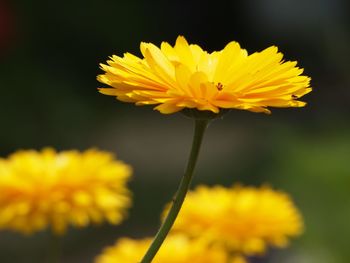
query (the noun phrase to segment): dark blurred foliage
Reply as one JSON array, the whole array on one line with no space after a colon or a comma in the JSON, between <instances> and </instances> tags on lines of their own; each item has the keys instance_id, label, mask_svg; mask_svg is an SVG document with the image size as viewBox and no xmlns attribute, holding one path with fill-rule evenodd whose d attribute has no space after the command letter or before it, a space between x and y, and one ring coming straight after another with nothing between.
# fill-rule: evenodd
<instances>
[{"instance_id":1,"label":"dark blurred foliage","mask_svg":"<svg viewBox=\"0 0 350 263\"><path fill-rule=\"evenodd\" d=\"M251 53L276 44L284 54L286 60L297 60L311 78L314 91L305 97L308 106L301 109L275 109L271 116L233 110L222 119L212 123L206 136L194 185L205 183L230 185L235 182L258 185L266 183L290 193L305 216L306 232L286 250L274 250L264 259L256 262L313 263L342 263L350 261L350 252L348 248L350 212L350 126L348 122L350 110L350 59L349 2L345 0L326 0L204 1L96 1L42 1L1 0L0 5L0 121L0 154L4 157L20 148L41 148L50 145L60 150L74 148L83 149L95 147L116 152L119 158L134 166L134 178L130 185L134 194L134 205L127 220L120 226L103 226L71 231L63 240L64 262L91 262L104 246L112 244L118 236L142 237L154 234L159 224L159 215L163 206L174 194L188 154L192 130L192 122L180 114L165 116L146 107L136 107L99 94L96 89L101 86L96 80L96 75L102 73L98 65L113 54L121 55L126 51L139 55L139 43L145 40L159 45L162 40L173 44L178 35L182 34L192 43L197 43L209 51L220 49L231 40L236 40ZM0 262L44 262L48 233L44 232L31 237L23 237L17 234L0 232Z\"/></svg>"}]
</instances>

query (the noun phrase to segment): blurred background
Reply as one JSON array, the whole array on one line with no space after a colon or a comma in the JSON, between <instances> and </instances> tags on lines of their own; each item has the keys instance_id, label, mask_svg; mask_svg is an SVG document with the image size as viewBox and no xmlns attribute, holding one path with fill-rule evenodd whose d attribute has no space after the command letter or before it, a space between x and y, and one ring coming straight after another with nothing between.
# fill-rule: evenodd
<instances>
[{"instance_id":1,"label":"blurred background","mask_svg":"<svg viewBox=\"0 0 350 263\"><path fill-rule=\"evenodd\" d=\"M231 40L236 40L251 53L276 44L284 54L286 60L297 60L312 79L313 92L303 98L308 103L308 107L297 109L274 109L271 116L241 111L232 111L222 119L212 123L206 135L193 186L205 183L211 185L220 184L229 186L236 182L252 185L269 184L290 194L304 215L307 230L302 237L293 241L288 250L272 251L258 262L286 263L350 263L349 241L350 237L350 127L349 122L350 102L350 29L349 2L345 0L318 0L212 1L124 1L90 0L86 1L0 0L0 156L5 157L16 150L52 146L60 150L76 148L82 150L93 147L116 152L118 157L134 167L134 175L130 186L134 194L134 204L126 221L118 226L106 225L81 229L73 229L64 237L62 262L90 262L106 245L110 245L120 236L141 237L152 236L158 228L159 216L164 204L172 198L185 166L192 137L192 122L181 114L166 116L147 108L119 102L112 97L98 94L97 88L103 86L95 80L100 73L99 64L113 54L120 55L127 51L139 55L139 43L144 40L159 45L163 40L173 44L179 34L184 35L190 43L197 43L209 51L221 49ZM28 237L4 231L0 233L0 262L33 263L43 262L49 233L44 232Z\"/></svg>"}]
</instances>

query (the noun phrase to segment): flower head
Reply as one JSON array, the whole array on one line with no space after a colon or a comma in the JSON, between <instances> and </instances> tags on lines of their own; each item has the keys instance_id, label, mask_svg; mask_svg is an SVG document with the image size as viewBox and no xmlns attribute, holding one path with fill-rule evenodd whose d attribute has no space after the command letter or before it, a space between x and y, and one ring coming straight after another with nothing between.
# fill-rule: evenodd
<instances>
[{"instance_id":1,"label":"flower head","mask_svg":"<svg viewBox=\"0 0 350 263\"><path fill-rule=\"evenodd\" d=\"M56 235L64 233L68 225L85 226L91 223L99 223L106 221L115 224L120 223L125 214L125 209L130 206L129 192L126 187L126 183L131 173L131 168L120 161L114 159L112 154L92 149L81 153L73 150L69 151L57 152L50 147L39 152L34 150L20 151L13 154L6 159L0 159L0 229L9 229L25 233L31 233L46 228L49 224Z\"/></svg>"},{"instance_id":2,"label":"flower head","mask_svg":"<svg viewBox=\"0 0 350 263\"><path fill-rule=\"evenodd\" d=\"M125 53L123 57L114 55L107 61L108 65L100 64L105 74L97 76L99 81L112 87L99 89L102 94L115 96L122 101L135 103L139 105L159 105L154 108L164 114L174 113L185 108L189 108L217 113L222 109L241 109L256 112L270 113L269 107L301 107L306 104L297 99L311 91L309 87L310 78L302 75L303 69L296 67L297 61L283 61L283 54L279 53L277 47L272 46L262 51L248 55L247 51L241 48L237 42L230 42L223 50L209 53L197 45L191 44L189 45L184 37L178 36L174 48L166 42L162 43L160 48L150 43L141 43L142 59L129 53Z\"/></svg>"},{"instance_id":3,"label":"flower head","mask_svg":"<svg viewBox=\"0 0 350 263\"><path fill-rule=\"evenodd\" d=\"M192 240L184 235L178 234L174 235L169 235L160 249L158 253L152 262L157 263L227 263L227 255L221 248L213 246L209 248L202 242L198 240ZM102 254L97 257L95 263L112 263L116 262L131 263L139 262L153 239L149 238L139 240L135 240L127 238L120 239L114 246L106 248ZM240 263L245 261L236 261Z\"/></svg>"},{"instance_id":4,"label":"flower head","mask_svg":"<svg viewBox=\"0 0 350 263\"><path fill-rule=\"evenodd\" d=\"M303 224L301 216L299 212L290 199L287 194L273 190L268 187L263 187L259 188L235 186L231 188L226 188L219 186L211 188L204 186L200 186L194 191L189 193L172 230L176 232L187 233L189 236L204 239L209 243L217 243L222 245L231 251L237 253L243 253L249 255L259 254L264 253L268 245L279 247L286 247L289 237L297 236L301 234L303 230Z\"/></svg>"}]
</instances>

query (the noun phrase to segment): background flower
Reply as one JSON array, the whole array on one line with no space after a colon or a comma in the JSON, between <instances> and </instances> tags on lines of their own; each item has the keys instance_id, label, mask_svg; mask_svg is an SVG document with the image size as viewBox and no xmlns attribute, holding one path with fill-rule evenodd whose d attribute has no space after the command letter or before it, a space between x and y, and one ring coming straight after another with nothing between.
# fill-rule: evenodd
<instances>
[{"instance_id":1,"label":"background flower","mask_svg":"<svg viewBox=\"0 0 350 263\"><path fill-rule=\"evenodd\" d=\"M119 224L125 215L125 209L130 206L130 194L126 187L126 183L131 173L131 168L122 162L114 159L112 154L92 149L81 153L75 150L59 152L48 148L39 152L33 150L19 151L11 155L6 159L0 159L0 229L9 229L25 233L31 233L45 228L50 225L54 233L59 234L64 233L69 224L81 227L93 223L101 223L105 221L114 224Z\"/></svg>"},{"instance_id":2,"label":"background flower","mask_svg":"<svg viewBox=\"0 0 350 263\"><path fill-rule=\"evenodd\" d=\"M138 105L160 104L154 108L163 113L173 113L186 108L195 108L199 110L206 110L218 113L221 108L229 109L231 108L270 113L267 107L302 107L306 103L296 100L311 91L309 87L310 78L301 75L303 70L297 67L295 62L288 61L284 63L282 53L279 53L277 47L273 46L250 55L236 42L229 42L222 51L208 53L197 45L189 45L184 37L179 36L174 47L170 46L167 42L162 42L160 49L151 43L141 43L140 49L144 58L141 59L129 53L125 53L123 58L113 55L107 65L101 64L101 68L107 73L98 76L99 81L113 87L99 89L102 94L115 96L120 100L128 102L134 102Z\"/></svg>"},{"instance_id":3,"label":"background flower","mask_svg":"<svg viewBox=\"0 0 350 263\"><path fill-rule=\"evenodd\" d=\"M200 238L209 243L217 243L221 244L229 250L235 252L241 252L248 255L261 254L265 252L268 246L285 247L289 238L300 235L303 230L303 224L301 216L299 212L290 199L285 193L275 191L268 187L259 187L261 188L235 186L230 188L226 188L219 186L213 187L199 186L194 191L189 193L172 230L176 232L186 233L192 237Z\"/></svg>"},{"instance_id":4,"label":"background flower","mask_svg":"<svg viewBox=\"0 0 350 263\"><path fill-rule=\"evenodd\" d=\"M213 246L209 248L206 244L198 240L192 240L184 235L178 234L176 235L169 235L160 249L158 253L152 262L157 263L227 263L228 261L225 251L219 248ZM106 248L101 255L97 257L95 263L113 263L117 262L130 263L135 263L140 261L152 240L151 238L137 240L126 238L119 239L114 246Z\"/></svg>"}]
</instances>

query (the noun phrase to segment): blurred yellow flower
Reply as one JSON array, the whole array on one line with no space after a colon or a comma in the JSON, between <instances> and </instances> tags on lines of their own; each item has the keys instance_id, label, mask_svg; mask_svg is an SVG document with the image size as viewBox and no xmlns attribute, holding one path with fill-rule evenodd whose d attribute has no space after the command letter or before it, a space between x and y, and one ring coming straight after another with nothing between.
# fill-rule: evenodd
<instances>
[{"instance_id":1,"label":"blurred yellow flower","mask_svg":"<svg viewBox=\"0 0 350 263\"><path fill-rule=\"evenodd\" d=\"M248 263L248 262L243 256L239 255L236 255L232 256L228 262L229 263Z\"/></svg>"},{"instance_id":2,"label":"blurred yellow flower","mask_svg":"<svg viewBox=\"0 0 350 263\"><path fill-rule=\"evenodd\" d=\"M190 237L200 238L210 243L217 243L222 245L234 253L243 253L247 255L254 255L264 253L269 245L279 247L286 247L289 237L297 236L301 234L303 230L303 223L301 215L287 194L264 187L259 188L235 186L231 188L226 188L219 186L210 188L205 186L199 186L196 190L189 193L173 227L174 232L187 233Z\"/></svg>"},{"instance_id":3,"label":"blurred yellow flower","mask_svg":"<svg viewBox=\"0 0 350 263\"><path fill-rule=\"evenodd\" d=\"M209 247L200 240L191 240L184 235L178 234L176 235L169 235L152 262L155 263L228 263L227 254L221 248L213 246ZM135 240L127 238L120 239L114 246L106 248L101 255L96 258L95 263L114 263L118 262L127 263L135 263L139 262L153 239L148 238L140 240ZM244 261L237 261L237 263L244 263ZM231 262L235 263L235 261Z\"/></svg>"},{"instance_id":4,"label":"blurred yellow flower","mask_svg":"<svg viewBox=\"0 0 350 263\"><path fill-rule=\"evenodd\" d=\"M33 150L19 151L11 155L6 159L0 159L0 229L9 229L28 234L46 228L49 224L55 234L62 234L70 224L81 227L93 223L99 223L107 221L113 224L120 223L125 215L125 209L130 206L130 194L126 187L126 183L131 173L131 168L122 162L114 159L112 154L92 149L81 153L73 150L69 151L57 152L50 147L39 152Z\"/></svg>"},{"instance_id":5,"label":"blurred yellow flower","mask_svg":"<svg viewBox=\"0 0 350 263\"><path fill-rule=\"evenodd\" d=\"M237 42L230 42L223 50L209 53L197 45L189 45L184 37L179 36L174 47L163 41L160 48L150 43L141 43L142 59L129 53L125 53L123 57L114 55L107 61L108 65L100 64L105 74L97 76L99 81L112 87L99 89L102 94L115 96L122 101L135 103L139 105L159 105L154 108L164 114L174 113L185 108L192 108L200 110L205 110L217 113L222 109L239 109L260 112L270 113L269 107L303 107L306 103L296 100L311 91L309 87L310 78L302 75L303 69L296 67L297 61L284 61L282 53L279 53L277 47L272 46L262 51L248 55L247 51L241 48Z\"/></svg>"}]
</instances>

